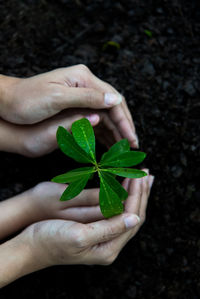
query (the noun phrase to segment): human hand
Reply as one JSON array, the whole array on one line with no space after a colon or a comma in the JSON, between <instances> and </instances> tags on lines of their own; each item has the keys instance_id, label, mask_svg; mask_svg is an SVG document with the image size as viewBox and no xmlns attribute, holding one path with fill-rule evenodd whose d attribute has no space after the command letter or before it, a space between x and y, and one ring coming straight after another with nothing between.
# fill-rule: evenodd
<instances>
[{"instance_id":1,"label":"human hand","mask_svg":"<svg viewBox=\"0 0 200 299\"><path fill-rule=\"evenodd\" d=\"M29 244L29 248L35 261L43 268L54 265L63 264L99 264L106 265L112 263L116 258L123 247L137 232L145 220L145 216L148 198L153 181L153 177L149 175L140 179L125 179L124 186L128 188L129 192L129 196L125 204L125 213L106 220L102 220L84 224L73 221L57 220L49 220L36 223L29 227L21 233L21 237L26 244ZM141 220L138 222L138 214ZM36 264L33 269L37 268Z\"/></svg>"},{"instance_id":2,"label":"human hand","mask_svg":"<svg viewBox=\"0 0 200 299\"><path fill-rule=\"evenodd\" d=\"M148 197L153 180L153 176L149 176L136 180L124 179L123 186L129 190L129 196L125 204L125 213L106 220L101 220L86 224L74 221L56 220L48 220L39 222L32 225L27 228L21 233L12 239L4 243L0 247L0 261L1 265L0 272L0 288L19 278L30 273L53 265L64 264L94 264L109 265L115 260L121 250L128 240L134 236L144 221ZM138 213L141 219L138 224L139 219L134 213Z\"/></svg>"},{"instance_id":3,"label":"human hand","mask_svg":"<svg viewBox=\"0 0 200 299\"><path fill-rule=\"evenodd\" d=\"M38 221L49 219L60 219L71 220L82 223L87 223L99 220L104 218L100 210L99 203L99 189L88 189L84 190L77 196L73 200L62 202L59 200L67 185L48 182L43 182L24 192L2 202L0 202L0 240Z\"/></svg>"},{"instance_id":4,"label":"human hand","mask_svg":"<svg viewBox=\"0 0 200 299\"><path fill-rule=\"evenodd\" d=\"M121 139L119 130L118 129L109 117L107 111L100 110L82 109L68 109L48 119L33 125L16 125L0 119L0 150L17 153L25 156L32 157L38 157L50 153L58 147L56 137L56 133L58 126L63 126L69 131L73 122L84 117L88 118L91 124L94 128L96 139L109 148L113 143ZM105 135L105 129L107 132Z\"/></svg>"},{"instance_id":5,"label":"human hand","mask_svg":"<svg viewBox=\"0 0 200 299\"><path fill-rule=\"evenodd\" d=\"M127 138L132 147L137 147L137 138L133 121L125 100L113 87L94 76L86 66L81 65L71 67L58 69L53 71L25 79L13 78L8 79L1 97L1 107L0 116L7 121L17 124L32 124L37 123L51 117L65 109L74 107L79 108L104 109L109 109L108 113L110 118L120 133L121 138Z\"/></svg>"},{"instance_id":6,"label":"human hand","mask_svg":"<svg viewBox=\"0 0 200 299\"><path fill-rule=\"evenodd\" d=\"M66 201L61 201L59 200L62 194L68 185L64 184L60 184L49 182L42 182L37 185L31 189L31 194L29 200L30 209L32 210L35 216L34 218L34 222L49 219L61 219L70 220L82 223L88 223L100 220L104 218L100 210L99 201L99 188L87 189L83 190L81 193L72 200Z\"/></svg>"}]
</instances>

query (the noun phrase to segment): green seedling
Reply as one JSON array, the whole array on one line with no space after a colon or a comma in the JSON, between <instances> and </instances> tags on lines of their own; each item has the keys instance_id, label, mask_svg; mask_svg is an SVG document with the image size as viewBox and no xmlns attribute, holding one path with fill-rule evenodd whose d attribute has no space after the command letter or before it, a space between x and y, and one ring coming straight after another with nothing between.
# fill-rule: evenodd
<instances>
[{"instance_id":1,"label":"green seedling","mask_svg":"<svg viewBox=\"0 0 200 299\"><path fill-rule=\"evenodd\" d=\"M94 173L97 172L100 180L99 202L101 211L104 217L108 218L121 213L124 211L123 201L128 197L128 193L116 179L115 176L118 176L132 178L140 178L147 175L145 172L137 169L127 168L128 167L136 165L142 162L147 154L137 151L131 151L129 143L127 139L123 139L111 146L109 150L102 155L99 164L96 160L95 145L95 137L93 128L90 123L86 118L83 118L73 123L71 128L72 134L62 127L58 127L57 134L56 134L58 145L62 152L76 161L82 163L90 163L92 166L83 167L72 170L64 174L59 175L53 178L52 181L58 183L68 183L69 185L63 193L60 199L62 201L70 200L78 195L85 187L89 179L92 178Z\"/></svg>"}]
</instances>

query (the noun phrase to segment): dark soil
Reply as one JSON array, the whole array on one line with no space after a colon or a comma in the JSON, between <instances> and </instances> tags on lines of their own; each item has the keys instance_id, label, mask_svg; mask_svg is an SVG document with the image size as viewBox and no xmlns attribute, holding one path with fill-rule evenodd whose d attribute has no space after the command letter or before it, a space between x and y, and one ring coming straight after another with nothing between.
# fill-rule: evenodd
<instances>
[{"instance_id":1,"label":"dark soil","mask_svg":"<svg viewBox=\"0 0 200 299\"><path fill-rule=\"evenodd\" d=\"M200 228L200 192L198 183L200 175L199 160L199 125L198 120L200 112L199 96L200 88L199 82L200 50L200 2L196 0L185 1L177 0L144 1L78 0L74 1L62 0L53 1L41 0L0 1L0 73L19 76L29 76L56 68L82 63L86 64L96 75L112 84L125 95L134 119L140 139L141 149L149 154L146 165L156 177L155 184L149 203L146 223L135 238L128 243L114 263L109 267L95 266L59 266L37 272L22 278L0 291L0 298L40 299L83 298L108 299L121 298L167 298L196 299L200 298L200 242L198 233ZM55 175L55 168L59 170L64 162L65 156L57 152L34 160L7 153L0 153L0 198L3 200ZM108 41L114 41L120 45L120 49L110 46L103 50L103 46ZM153 35L149 37L145 30L149 30Z\"/></svg>"}]
</instances>

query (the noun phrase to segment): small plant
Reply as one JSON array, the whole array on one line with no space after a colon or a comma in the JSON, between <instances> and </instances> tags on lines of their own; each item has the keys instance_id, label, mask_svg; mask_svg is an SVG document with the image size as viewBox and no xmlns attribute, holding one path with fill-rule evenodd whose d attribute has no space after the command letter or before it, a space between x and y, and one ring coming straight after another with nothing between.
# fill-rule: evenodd
<instances>
[{"instance_id":1,"label":"small plant","mask_svg":"<svg viewBox=\"0 0 200 299\"><path fill-rule=\"evenodd\" d=\"M128 197L128 193L115 178L116 175L123 177L134 178L140 178L147 175L142 170L127 168L128 167L136 165L143 161L146 155L145 153L136 151L130 151L130 146L127 139L123 139L113 145L108 151L103 154L99 163L96 162L95 145L95 137L93 129L90 123L86 118L83 118L73 123L71 128L72 134L71 134L64 128L60 126L57 131L57 136L56 134L58 145L62 152L76 161L82 163L90 163L94 166L78 168L61 175L57 176L52 179L53 182L62 183L69 183L69 185L63 193L60 199L62 201L70 200L79 194L84 188L90 178L92 178L94 173L97 172L100 179L100 186L99 201L102 214L107 218L114 216L123 212L124 207L122 202Z\"/></svg>"}]
</instances>

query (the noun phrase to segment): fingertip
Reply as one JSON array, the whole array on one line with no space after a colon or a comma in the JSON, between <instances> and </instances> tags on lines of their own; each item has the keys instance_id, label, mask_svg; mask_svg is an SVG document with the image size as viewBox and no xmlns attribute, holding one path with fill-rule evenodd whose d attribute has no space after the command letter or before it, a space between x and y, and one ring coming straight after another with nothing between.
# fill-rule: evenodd
<instances>
[{"instance_id":1,"label":"fingertip","mask_svg":"<svg viewBox=\"0 0 200 299\"><path fill-rule=\"evenodd\" d=\"M148 174L146 175L149 176L149 169L145 168L141 170L143 171Z\"/></svg>"},{"instance_id":2,"label":"fingertip","mask_svg":"<svg viewBox=\"0 0 200 299\"><path fill-rule=\"evenodd\" d=\"M123 219L124 221L125 226L127 230L132 228L136 226L140 221L140 219L138 215L134 214L126 214Z\"/></svg>"},{"instance_id":3,"label":"fingertip","mask_svg":"<svg viewBox=\"0 0 200 299\"><path fill-rule=\"evenodd\" d=\"M150 174L148 182L149 184L149 188L151 189L154 182L155 177L151 175Z\"/></svg>"},{"instance_id":4,"label":"fingertip","mask_svg":"<svg viewBox=\"0 0 200 299\"><path fill-rule=\"evenodd\" d=\"M92 115L88 115L84 117L87 118L90 122L92 126L94 126L98 124L100 120L100 116L97 114L90 114Z\"/></svg>"},{"instance_id":5,"label":"fingertip","mask_svg":"<svg viewBox=\"0 0 200 299\"><path fill-rule=\"evenodd\" d=\"M117 93L118 94L114 93L105 93L104 97L104 101L105 105L109 107L117 105L121 103L123 98L122 97L121 95Z\"/></svg>"},{"instance_id":6,"label":"fingertip","mask_svg":"<svg viewBox=\"0 0 200 299\"><path fill-rule=\"evenodd\" d=\"M133 132L133 138L131 142L130 143L131 147L138 149L139 147L139 140L137 134L134 134Z\"/></svg>"}]
</instances>

